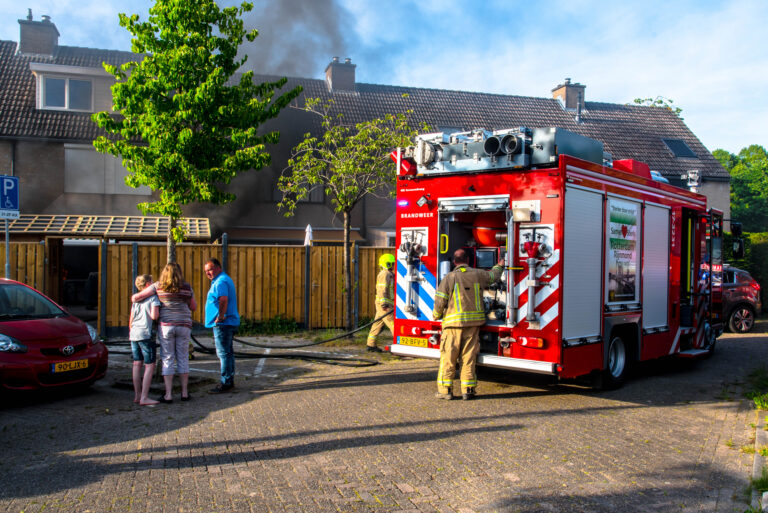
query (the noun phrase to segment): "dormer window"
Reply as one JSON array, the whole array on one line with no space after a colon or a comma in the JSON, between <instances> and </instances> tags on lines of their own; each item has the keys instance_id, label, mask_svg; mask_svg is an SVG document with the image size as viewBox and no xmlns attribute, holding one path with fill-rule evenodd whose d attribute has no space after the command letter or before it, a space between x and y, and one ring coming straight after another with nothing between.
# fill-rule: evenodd
<instances>
[{"instance_id":1,"label":"dormer window","mask_svg":"<svg viewBox=\"0 0 768 513\"><path fill-rule=\"evenodd\" d=\"M42 108L47 109L56 109L92 112L92 80L77 79L65 77L42 76Z\"/></svg>"},{"instance_id":2,"label":"dormer window","mask_svg":"<svg viewBox=\"0 0 768 513\"><path fill-rule=\"evenodd\" d=\"M83 67L31 62L30 67L36 79L36 104L38 109L53 110L62 110L80 112L93 112L99 110L109 109L111 97L108 93L109 86L114 82L114 78L101 68Z\"/></svg>"}]
</instances>

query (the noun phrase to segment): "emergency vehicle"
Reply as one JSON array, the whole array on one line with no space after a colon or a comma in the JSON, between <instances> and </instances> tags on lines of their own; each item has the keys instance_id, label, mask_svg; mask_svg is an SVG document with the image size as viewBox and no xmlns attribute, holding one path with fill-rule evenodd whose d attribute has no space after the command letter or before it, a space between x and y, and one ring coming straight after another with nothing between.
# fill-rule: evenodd
<instances>
[{"instance_id":1,"label":"emergency vehicle","mask_svg":"<svg viewBox=\"0 0 768 513\"><path fill-rule=\"evenodd\" d=\"M705 195L655 180L646 164L632 160L611 160L600 142L560 128L518 128L506 130L424 134L416 137L414 146L391 153L397 165L396 206L397 257L395 330L391 353L405 356L439 358L440 323L431 314L439 281L451 270L453 251L463 247L470 255L469 266L489 269L502 257L506 263L502 281L477 294L486 312L486 324L482 327L478 365L548 374L563 378L591 376L595 386L610 388L621 386L632 363L665 356L702 357L710 355L722 330L722 315L713 299L712 274L722 270L722 213L708 208ZM695 171L690 174L692 190L697 179Z\"/></svg>"}]
</instances>

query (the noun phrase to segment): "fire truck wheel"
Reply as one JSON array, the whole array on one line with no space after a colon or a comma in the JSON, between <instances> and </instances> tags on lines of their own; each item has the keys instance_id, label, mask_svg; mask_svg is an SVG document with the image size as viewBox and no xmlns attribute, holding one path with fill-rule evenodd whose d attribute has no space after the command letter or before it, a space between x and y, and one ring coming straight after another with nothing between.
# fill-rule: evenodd
<instances>
[{"instance_id":1,"label":"fire truck wheel","mask_svg":"<svg viewBox=\"0 0 768 513\"><path fill-rule=\"evenodd\" d=\"M608 349L608 358L606 367L603 378L603 388L610 389L614 389L620 387L624 382L627 373L628 363L628 348L623 338L619 335L612 335Z\"/></svg>"},{"instance_id":2,"label":"fire truck wheel","mask_svg":"<svg viewBox=\"0 0 768 513\"><path fill-rule=\"evenodd\" d=\"M704 322L704 340L702 349L704 349L708 352L704 355L704 358L708 358L711 357L715 350L718 334L711 326L708 322Z\"/></svg>"},{"instance_id":3,"label":"fire truck wheel","mask_svg":"<svg viewBox=\"0 0 768 513\"><path fill-rule=\"evenodd\" d=\"M755 316L754 312L750 306L744 304L740 304L735 307L729 316L728 325L731 332L736 333L745 333L750 331L754 324Z\"/></svg>"}]
</instances>

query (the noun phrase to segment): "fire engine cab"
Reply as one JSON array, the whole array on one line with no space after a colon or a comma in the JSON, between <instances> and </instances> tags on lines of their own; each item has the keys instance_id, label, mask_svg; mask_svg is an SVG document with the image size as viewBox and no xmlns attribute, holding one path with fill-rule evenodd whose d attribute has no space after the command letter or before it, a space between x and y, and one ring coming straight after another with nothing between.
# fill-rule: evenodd
<instances>
[{"instance_id":1,"label":"fire engine cab","mask_svg":"<svg viewBox=\"0 0 768 513\"><path fill-rule=\"evenodd\" d=\"M478 365L547 374L564 378L591 376L596 387L620 387L632 363L670 355L694 357L709 356L722 329L722 315L713 296L713 275L722 270L722 213L707 207L706 196L653 179L648 165L634 160L611 160L600 142L560 128L518 129L418 135L413 146L392 152L397 165L396 212L397 257L395 331L391 352L403 356L439 358L441 323L431 316L439 281L452 269L452 253L461 247L469 254L471 267L489 269L503 257L506 268L500 281L481 293L487 321L482 328Z\"/></svg>"}]
</instances>

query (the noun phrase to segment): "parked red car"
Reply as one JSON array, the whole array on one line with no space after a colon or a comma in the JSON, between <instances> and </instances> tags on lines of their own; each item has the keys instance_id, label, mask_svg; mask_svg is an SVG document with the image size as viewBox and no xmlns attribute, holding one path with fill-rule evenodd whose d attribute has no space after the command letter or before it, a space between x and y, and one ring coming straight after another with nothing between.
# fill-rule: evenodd
<instances>
[{"instance_id":1,"label":"parked red car","mask_svg":"<svg viewBox=\"0 0 768 513\"><path fill-rule=\"evenodd\" d=\"M731 332L740 333L747 333L753 328L756 316L760 313L762 307L760 296L760 285L748 272L731 266L724 266L722 280L722 292L723 312L726 325Z\"/></svg>"},{"instance_id":2,"label":"parked red car","mask_svg":"<svg viewBox=\"0 0 768 513\"><path fill-rule=\"evenodd\" d=\"M100 340L97 331L33 288L12 280L0 279L0 389L28 390L75 384L91 384L105 375L108 363L108 350Z\"/></svg>"}]
</instances>

